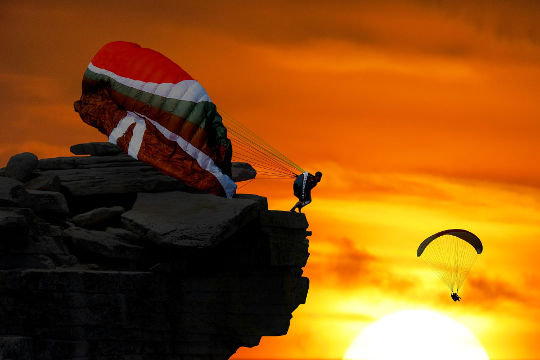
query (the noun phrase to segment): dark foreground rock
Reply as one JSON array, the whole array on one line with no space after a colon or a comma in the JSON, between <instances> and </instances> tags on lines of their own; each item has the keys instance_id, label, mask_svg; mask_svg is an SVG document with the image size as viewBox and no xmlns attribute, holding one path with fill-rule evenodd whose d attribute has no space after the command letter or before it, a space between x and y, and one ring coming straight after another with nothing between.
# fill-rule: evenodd
<instances>
[{"instance_id":1,"label":"dark foreground rock","mask_svg":"<svg viewBox=\"0 0 540 360\"><path fill-rule=\"evenodd\" d=\"M189 248L210 247L215 246L231 236L240 229L259 217L259 207L256 201L247 199L236 199L232 200L208 194L193 194L182 192L165 192L161 193L140 193L132 209L122 215L122 219L127 227L138 233L143 234L154 243L167 247Z\"/></svg>"},{"instance_id":2,"label":"dark foreground rock","mask_svg":"<svg viewBox=\"0 0 540 360\"><path fill-rule=\"evenodd\" d=\"M70 151L76 155L93 155L97 156L110 155L114 155L122 153L122 150L116 145L109 142L95 142L91 143L76 144L70 147Z\"/></svg>"},{"instance_id":3,"label":"dark foreground rock","mask_svg":"<svg viewBox=\"0 0 540 360\"><path fill-rule=\"evenodd\" d=\"M230 199L192 192L175 179L166 176L122 154L114 154L115 148L99 145L78 146L72 151L94 155L39 160L26 183L0 175L0 359L43 360L82 360L227 359L241 346L257 346L262 336L281 336L287 333L294 310L307 299L308 279L301 275L308 258L308 224L304 214L268 210L266 199L255 195L243 195Z\"/></svg>"},{"instance_id":4,"label":"dark foreground rock","mask_svg":"<svg viewBox=\"0 0 540 360\"><path fill-rule=\"evenodd\" d=\"M31 179L33 171L37 167L38 163L38 159L35 154L28 152L18 154L11 157L5 169L5 176L10 177L16 179L20 181L26 181Z\"/></svg>"}]
</instances>

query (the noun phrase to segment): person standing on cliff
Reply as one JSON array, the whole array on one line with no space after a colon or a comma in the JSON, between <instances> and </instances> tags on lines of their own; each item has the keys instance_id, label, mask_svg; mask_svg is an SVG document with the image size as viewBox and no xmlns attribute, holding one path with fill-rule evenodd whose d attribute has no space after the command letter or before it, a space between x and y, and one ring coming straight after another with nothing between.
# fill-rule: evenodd
<instances>
[{"instance_id":1,"label":"person standing on cliff","mask_svg":"<svg viewBox=\"0 0 540 360\"><path fill-rule=\"evenodd\" d=\"M305 172L297 176L293 184L293 188L294 194L299 200L290 211L293 212L298 208L298 212L301 213L301 209L305 206L311 203L311 191L320 181L322 177L322 173L317 171L315 175Z\"/></svg>"}]
</instances>

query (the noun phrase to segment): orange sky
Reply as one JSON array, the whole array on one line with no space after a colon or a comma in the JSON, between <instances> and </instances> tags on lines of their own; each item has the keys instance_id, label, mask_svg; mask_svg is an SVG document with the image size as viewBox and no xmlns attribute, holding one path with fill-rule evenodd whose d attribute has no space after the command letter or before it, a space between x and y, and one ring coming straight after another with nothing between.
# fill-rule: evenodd
<instances>
[{"instance_id":1,"label":"orange sky","mask_svg":"<svg viewBox=\"0 0 540 360\"><path fill-rule=\"evenodd\" d=\"M235 358L340 358L356 335L370 322L396 310L423 308L434 309L464 324L478 337L492 359L540 358L540 276L535 272L540 256L540 59L540 3L533 1L479 1L466 5L456 1L209 1L120 2L6 1L0 2L0 119L0 167L15 153L30 150L42 158L69 155L69 146L78 142L105 141L105 137L81 121L71 106L79 96L82 73L95 52L108 41L127 40L163 52L199 80L217 105L258 133L308 171L323 170L323 182L313 191L314 201L306 210L313 235L310 241L311 258L304 272L311 278L308 302L295 311L288 336L263 338L259 347L239 350ZM414 255L417 244L425 237L444 228L466 228L476 233L486 245L465 286L462 304L451 303L444 285L430 275ZM241 190L268 196L272 209L289 209L294 202L289 184L282 181L269 184L260 181Z\"/></svg>"}]
</instances>

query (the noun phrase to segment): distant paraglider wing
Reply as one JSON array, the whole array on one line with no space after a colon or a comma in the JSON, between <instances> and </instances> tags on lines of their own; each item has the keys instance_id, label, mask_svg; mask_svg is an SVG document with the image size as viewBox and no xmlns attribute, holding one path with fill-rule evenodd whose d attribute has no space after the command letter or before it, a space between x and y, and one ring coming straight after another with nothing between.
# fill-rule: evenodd
<instances>
[{"instance_id":1,"label":"distant paraglider wing","mask_svg":"<svg viewBox=\"0 0 540 360\"><path fill-rule=\"evenodd\" d=\"M439 232L425 239L419 246L417 250L417 255L429 265L449 288L453 292L457 293L461 287L476 260L477 256L483 252L483 245L479 238L474 234L466 230L456 229L452 229Z\"/></svg>"},{"instance_id":2,"label":"distant paraglider wing","mask_svg":"<svg viewBox=\"0 0 540 360\"><path fill-rule=\"evenodd\" d=\"M75 108L85 123L95 127L109 137L109 141L116 144L131 156L145 162L182 181L187 185L211 193L233 197L237 185L230 179L232 147L221 117L202 86L180 67L160 53L129 42L118 41L107 44L97 52L84 73L81 99L75 103Z\"/></svg>"},{"instance_id":3,"label":"distant paraglider wing","mask_svg":"<svg viewBox=\"0 0 540 360\"><path fill-rule=\"evenodd\" d=\"M437 233L429 237L422 242L419 246L417 250L417 256L420 257L424 250L431 242L440 237L444 235L451 235L459 238L465 241L471 245L476 250L477 254L481 254L483 250L483 246L481 240L477 236L470 232L466 230L456 229L449 229Z\"/></svg>"}]
</instances>

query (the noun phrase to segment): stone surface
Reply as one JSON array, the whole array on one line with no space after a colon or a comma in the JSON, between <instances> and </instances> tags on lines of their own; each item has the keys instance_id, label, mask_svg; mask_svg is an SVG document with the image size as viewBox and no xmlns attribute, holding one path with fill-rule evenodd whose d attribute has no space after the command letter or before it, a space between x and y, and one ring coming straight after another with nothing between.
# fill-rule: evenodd
<instances>
[{"instance_id":1,"label":"stone surface","mask_svg":"<svg viewBox=\"0 0 540 360\"><path fill-rule=\"evenodd\" d=\"M120 194L142 192L155 192L186 189L185 185L177 179L165 175L148 165L139 162L135 163L125 162L122 165L131 164L128 166L114 166L110 163L102 163L100 167L78 168L58 170L41 170L40 174L50 174L58 176L62 185L69 193L71 197L92 196L102 194Z\"/></svg>"},{"instance_id":2,"label":"stone surface","mask_svg":"<svg viewBox=\"0 0 540 360\"><path fill-rule=\"evenodd\" d=\"M256 201L245 199L228 199L208 194L193 194L181 192L168 192L164 193L140 193L132 209L122 215L122 219L131 230L144 235L156 244L173 247L211 247L232 236L240 229L251 221L257 218L259 214L259 206Z\"/></svg>"},{"instance_id":3,"label":"stone surface","mask_svg":"<svg viewBox=\"0 0 540 360\"><path fill-rule=\"evenodd\" d=\"M258 204L261 211L262 212L266 212L268 209L268 203L267 198L258 195L250 194L237 194L233 197L236 199L245 199L254 201Z\"/></svg>"},{"instance_id":4,"label":"stone surface","mask_svg":"<svg viewBox=\"0 0 540 360\"><path fill-rule=\"evenodd\" d=\"M255 178L257 174L256 170L248 163L240 162L233 162L231 168L232 172L231 177L235 182L250 180Z\"/></svg>"},{"instance_id":5,"label":"stone surface","mask_svg":"<svg viewBox=\"0 0 540 360\"><path fill-rule=\"evenodd\" d=\"M45 159L39 159L38 170L58 170L81 169L86 169L100 167L123 167L144 164L123 153L122 154L107 156L83 156L61 157Z\"/></svg>"},{"instance_id":6,"label":"stone surface","mask_svg":"<svg viewBox=\"0 0 540 360\"><path fill-rule=\"evenodd\" d=\"M61 216L67 216L69 212L68 204L63 194L58 192L35 190L28 190L25 198L20 203L27 207L32 208L37 213L42 215Z\"/></svg>"},{"instance_id":7,"label":"stone surface","mask_svg":"<svg viewBox=\"0 0 540 360\"><path fill-rule=\"evenodd\" d=\"M0 359L5 360L33 360L33 343L32 338L28 337L14 336L0 336Z\"/></svg>"},{"instance_id":8,"label":"stone surface","mask_svg":"<svg viewBox=\"0 0 540 360\"><path fill-rule=\"evenodd\" d=\"M268 227L280 227L292 229L301 229L305 230L308 226L308 222L304 213L298 213L282 211L269 210L269 211L264 213L261 217L261 225Z\"/></svg>"},{"instance_id":9,"label":"stone surface","mask_svg":"<svg viewBox=\"0 0 540 360\"><path fill-rule=\"evenodd\" d=\"M27 192L23 185L23 183L15 179L7 177L0 177L0 206L15 206L20 203L23 199L27 197Z\"/></svg>"},{"instance_id":10,"label":"stone surface","mask_svg":"<svg viewBox=\"0 0 540 360\"><path fill-rule=\"evenodd\" d=\"M228 359L239 346L256 346L262 334L278 336L286 334L293 311L299 303L305 300L308 284L307 279L298 277L290 272L281 273L279 277L262 276L256 272L239 276L215 273L197 277L185 277L179 274L161 274L146 272L91 271L69 270L0 271L0 292L3 304L9 304L10 311L0 311L0 334L23 333L33 340L33 350L40 360L74 359L136 359L143 360L166 359Z\"/></svg>"},{"instance_id":11,"label":"stone surface","mask_svg":"<svg viewBox=\"0 0 540 360\"><path fill-rule=\"evenodd\" d=\"M37 156L29 152L25 152L12 156L8 162L5 169L5 176L13 178L23 182L29 180L32 176L33 171L37 168L38 164L38 160Z\"/></svg>"},{"instance_id":12,"label":"stone surface","mask_svg":"<svg viewBox=\"0 0 540 360\"><path fill-rule=\"evenodd\" d=\"M107 142L93 142L91 143L87 143L77 144L70 147L70 151L76 155L93 155L97 156L110 155L115 155L123 152L117 145Z\"/></svg>"},{"instance_id":13,"label":"stone surface","mask_svg":"<svg viewBox=\"0 0 540 360\"><path fill-rule=\"evenodd\" d=\"M4 208L0 208L0 249L6 248L18 243L19 242L26 242L30 229L29 211L28 209L10 208Z\"/></svg>"},{"instance_id":14,"label":"stone surface","mask_svg":"<svg viewBox=\"0 0 540 360\"><path fill-rule=\"evenodd\" d=\"M77 227L71 227L63 230L63 235L67 237L67 241L76 249L74 253L79 255L84 254L91 256L98 256L110 259L132 260L136 261L142 253L142 247L130 244L120 240L116 235L103 231L90 230Z\"/></svg>"},{"instance_id":15,"label":"stone surface","mask_svg":"<svg viewBox=\"0 0 540 360\"><path fill-rule=\"evenodd\" d=\"M72 218L73 223L80 227L87 228L96 228L103 227L107 225L111 224L120 220L120 216L125 210L120 206L116 206L112 207L99 208L77 215Z\"/></svg>"},{"instance_id":16,"label":"stone surface","mask_svg":"<svg viewBox=\"0 0 540 360\"><path fill-rule=\"evenodd\" d=\"M38 190L46 191L61 192L61 185L59 177L53 174L45 175L38 176L29 181L25 183L25 189Z\"/></svg>"},{"instance_id":17,"label":"stone surface","mask_svg":"<svg viewBox=\"0 0 540 360\"><path fill-rule=\"evenodd\" d=\"M131 244L135 244L140 243L142 237L135 233L128 230L122 228L112 227L106 227L105 231L113 235L117 238L121 240Z\"/></svg>"}]
</instances>

